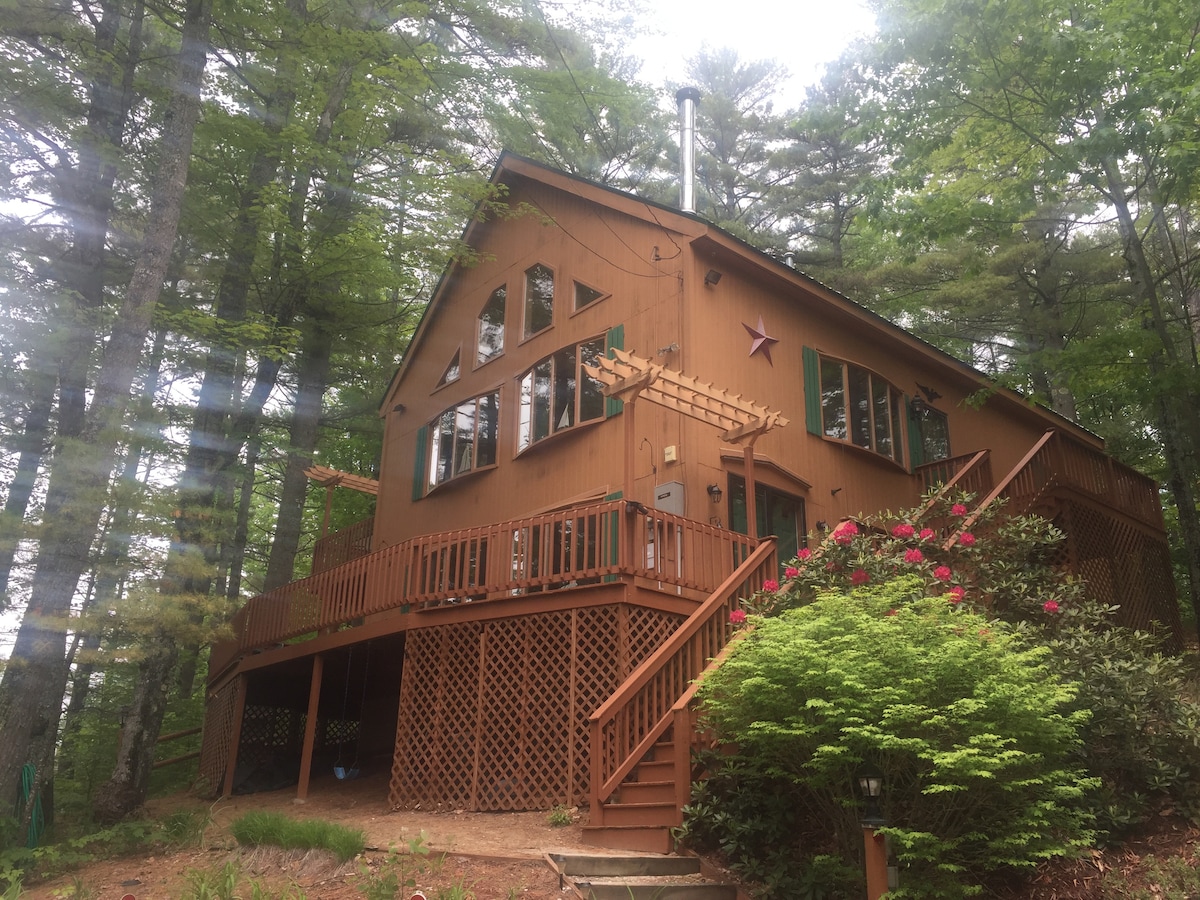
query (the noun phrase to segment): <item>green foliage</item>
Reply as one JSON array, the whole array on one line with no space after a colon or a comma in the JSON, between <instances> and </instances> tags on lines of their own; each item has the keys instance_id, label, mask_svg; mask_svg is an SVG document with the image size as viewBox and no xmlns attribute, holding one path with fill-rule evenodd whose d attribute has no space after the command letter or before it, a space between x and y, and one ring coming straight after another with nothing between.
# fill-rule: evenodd
<instances>
[{"instance_id":1,"label":"green foliage","mask_svg":"<svg viewBox=\"0 0 1200 900\"><path fill-rule=\"evenodd\" d=\"M857 833L851 786L856 768L868 762L884 770L888 787L884 803L889 835L904 869L903 882L911 896L957 896L972 892L986 874L1009 867L1028 868L1049 857L1076 852L1092 840L1091 818L1082 801L1094 782L1079 769L1080 729L1088 714L1070 708L1076 692L1049 669L1047 649L1036 647L1008 626L926 594L920 575L906 575L850 593L822 593L809 605L760 622L700 690L705 710L722 739L733 743L765 773L787 781L794 802L840 837L843 855L854 853Z\"/></svg>"},{"instance_id":2,"label":"green foliage","mask_svg":"<svg viewBox=\"0 0 1200 900\"><path fill-rule=\"evenodd\" d=\"M1185 659L1164 654L1157 636L1111 625L1111 611L1088 604L1072 611L1049 629L1048 642L1058 673L1078 684L1078 695L1073 705L1092 714L1083 729L1084 758L1091 774L1099 778L1103 787L1090 798L1099 826L1115 838L1167 806L1196 819L1200 817L1200 749L1195 738L1200 731L1200 704L1197 700L1195 673Z\"/></svg>"},{"instance_id":3,"label":"green foliage","mask_svg":"<svg viewBox=\"0 0 1200 900\"><path fill-rule=\"evenodd\" d=\"M229 829L239 843L250 846L271 845L287 849L327 849L341 862L347 862L362 852L366 843L363 831L320 820L294 820L277 813L263 812L251 812L234 821Z\"/></svg>"},{"instance_id":4,"label":"green foliage","mask_svg":"<svg viewBox=\"0 0 1200 900\"><path fill-rule=\"evenodd\" d=\"M557 805L550 812L547 816L547 823L552 827L563 827L571 825L574 820L571 810L565 806Z\"/></svg>"},{"instance_id":5,"label":"green foliage","mask_svg":"<svg viewBox=\"0 0 1200 900\"><path fill-rule=\"evenodd\" d=\"M444 856L430 859L430 852L425 843L427 836L423 833L408 841L407 852L401 852L392 846L383 861L374 867L367 860L359 863L359 872L362 880L357 888L369 900L394 900L401 887L417 887L417 876L425 873L438 871L444 861Z\"/></svg>"}]
</instances>

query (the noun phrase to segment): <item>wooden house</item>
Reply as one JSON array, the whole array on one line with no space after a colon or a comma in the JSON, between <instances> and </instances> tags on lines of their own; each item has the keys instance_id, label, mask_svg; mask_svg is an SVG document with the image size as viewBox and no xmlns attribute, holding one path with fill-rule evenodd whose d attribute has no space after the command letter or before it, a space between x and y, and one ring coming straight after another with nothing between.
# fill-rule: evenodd
<instances>
[{"instance_id":1,"label":"wooden house","mask_svg":"<svg viewBox=\"0 0 1200 900\"><path fill-rule=\"evenodd\" d=\"M374 519L320 540L310 577L250 601L234 618L234 638L212 648L202 773L217 791L291 778L303 797L312 776L374 767L389 769L392 805L429 809L514 810L588 804L594 842L664 849L689 788L690 684L729 639L729 612L821 530L852 514L915 506L930 487L959 487L1052 517L1069 534L1063 561L1134 624L1180 628L1156 484L1109 457L1096 435L991 383L978 372L698 217L507 155L493 173L506 198L507 215L479 216L465 231L473 260L447 270L381 406L386 430L378 482L314 468L319 484L377 493Z\"/></svg>"}]
</instances>

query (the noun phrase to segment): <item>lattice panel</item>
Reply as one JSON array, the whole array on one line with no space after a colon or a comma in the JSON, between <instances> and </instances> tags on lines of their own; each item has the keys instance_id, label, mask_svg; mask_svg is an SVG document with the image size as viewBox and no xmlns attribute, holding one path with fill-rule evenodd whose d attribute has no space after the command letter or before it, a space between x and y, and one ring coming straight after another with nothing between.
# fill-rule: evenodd
<instances>
[{"instance_id":1,"label":"lattice panel","mask_svg":"<svg viewBox=\"0 0 1200 900\"><path fill-rule=\"evenodd\" d=\"M476 807L481 810L510 810L547 808L567 801L569 756L567 707L570 697L570 673L562 664L571 654L571 613L562 612L487 623L484 634L482 681L480 689L482 699Z\"/></svg>"},{"instance_id":2,"label":"lattice panel","mask_svg":"<svg viewBox=\"0 0 1200 900\"><path fill-rule=\"evenodd\" d=\"M574 624L576 634L571 669L574 698L570 744L572 752L572 804L585 803L589 796L590 760L589 756L590 736L588 718L617 688L629 670L622 658L623 652L621 607L586 608L576 611Z\"/></svg>"},{"instance_id":3,"label":"lattice panel","mask_svg":"<svg viewBox=\"0 0 1200 900\"><path fill-rule=\"evenodd\" d=\"M390 799L394 806L486 810L545 809L559 803L581 803L588 797L588 716L607 699L623 679L677 627L682 618L655 611L616 605L411 631L407 643Z\"/></svg>"},{"instance_id":4,"label":"lattice panel","mask_svg":"<svg viewBox=\"0 0 1200 900\"><path fill-rule=\"evenodd\" d=\"M1089 593L1098 601L1119 606L1118 621L1125 626L1148 629L1159 623L1167 628L1173 640L1178 640L1181 626L1167 543L1121 521L1082 504L1069 504L1062 525L1067 534L1071 557L1078 575L1086 579Z\"/></svg>"},{"instance_id":5,"label":"lattice panel","mask_svg":"<svg viewBox=\"0 0 1200 900\"><path fill-rule=\"evenodd\" d=\"M478 715L481 623L475 622L410 631L407 638L398 717L397 735L390 794L392 805L406 807L472 809Z\"/></svg>"},{"instance_id":6,"label":"lattice panel","mask_svg":"<svg viewBox=\"0 0 1200 900\"><path fill-rule=\"evenodd\" d=\"M207 700L198 773L199 789L202 795L213 796L222 789L233 730L237 691L237 679L231 679L225 686Z\"/></svg>"},{"instance_id":7,"label":"lattice panel","mask_svg":"<svg viewBox=\"0 0 1200 900\"><path fill-rule=\"evenodd\" d=\"M306 714L286 708L247 705L244 711L237 763L239 769L278 765L282 760L299 759L302 752Z\"/></svg>"}]
</instances>

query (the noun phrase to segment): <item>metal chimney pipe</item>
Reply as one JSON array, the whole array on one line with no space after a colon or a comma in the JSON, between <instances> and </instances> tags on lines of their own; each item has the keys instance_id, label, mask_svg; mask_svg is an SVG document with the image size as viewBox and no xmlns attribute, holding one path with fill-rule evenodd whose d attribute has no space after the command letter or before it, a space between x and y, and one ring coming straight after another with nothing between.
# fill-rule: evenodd
<instances>
[{"instance_id":1,"label":"metal chimney pipe","mask_svg":"<svg viewBox=\"0 0 1200 900\"><path fill-rule=\"evenodd\" d=\"M681 211L695 214L695 127L696 105L700 98L700 91L694 87L686 87L679 90L676 95L680 125L680 146L681 180L680 207Z\"/></svg>"}]
</instances>

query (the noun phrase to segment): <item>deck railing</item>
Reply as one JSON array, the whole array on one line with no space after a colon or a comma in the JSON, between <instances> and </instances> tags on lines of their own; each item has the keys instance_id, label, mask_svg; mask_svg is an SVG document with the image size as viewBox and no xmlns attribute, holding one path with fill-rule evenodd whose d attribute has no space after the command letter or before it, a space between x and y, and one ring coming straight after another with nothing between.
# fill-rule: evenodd
<instances>
[{"instance_id":1,"label":"deck railing","mask_svg":"<svg viewBox=\"0 0 1200 900\"><path fill-rule=\"evenodd\" d=\"M470 602L500 602L523 594L571 587L623 576L648 579L675 590L709 594L750 555L759 542L743 535L617 499L491 525L417 537L354 559L251 599L232 619L233 639L213 645L209 669L214 677L238 656L351 622L366 615L408 607L416 611Z\"/></svg>"},{"instance_id":2,"label":"deck railing","mask_svg":"<svg viewBox=\"0 0 1200 900\"><path fill-rule=\"evenodd\" d=\"M1156 481L1100 452L1055 430L1046 432L1029 452L962 523L962 528L969 528L988 505L1000 498L1007 498L1009 514L1022 514L1030 511L1039 500L1053 490L1066 490L1093 500L1158 532L1163 530L1161 506Z\"/></svg>"},{"instance_id":3,"label":"deck railing","mask_svg":"<svg viewBox=\"0 0 1200 900\"><path fill-rule=\"evenodd\" d=\"M982 450L924 464L914 467L914 475L920 480L922 495L937 487L939 497L950 491L965 491L978 497L984 496L993 489L994 484L990 462L990 450Z\"/></svg>"},{"instance_id":4,"label":"deck railing","mask_svg":"<svg viewBox=\"0 0 1200 900\"><path fill-rule=\"evenodd\" d=\"M370 553L373 536L374 519L373 516L318 540L314 547L311 574L318 574Z\"/></svg>"},{"instance_id":5,"label":"deck railing","mask_svg":"<svg viewBox=\"0 0 1200 900\"><path fill-rule=\"evenodd\" d=\"M728 617L741 597L748 597L761 588L764 580L778 574L775 540L769 537L757 546L736 571L730 574L654 654L647 658L590 718L590 759L592 823L599 824L603 804L675 720L673 708L711 659L720 653L734 633Z\"/></svg>"}]
</instances>

